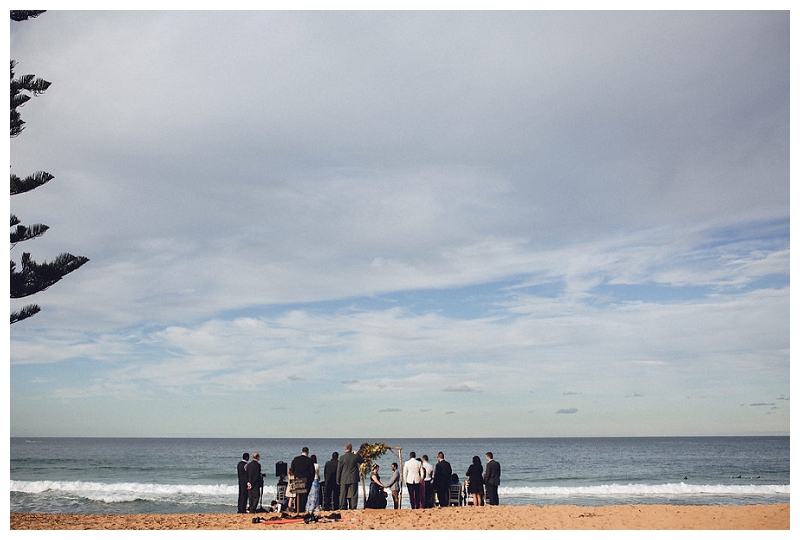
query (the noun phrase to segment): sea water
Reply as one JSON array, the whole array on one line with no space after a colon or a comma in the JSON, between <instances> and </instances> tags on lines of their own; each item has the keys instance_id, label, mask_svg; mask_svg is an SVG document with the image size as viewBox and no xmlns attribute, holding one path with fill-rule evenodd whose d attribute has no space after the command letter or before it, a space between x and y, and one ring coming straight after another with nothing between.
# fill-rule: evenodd
<instances>
[{"instance_id":1,"label":"sea water","mask_svg":"<svg viewBox=\"0 0 800 540\"><path fill-rule=\"evenodd\" d=\"M318 459L321 471L333 452L343 453L346 441L356 448L363 442L384 442L394 448L377 460L384 480L389 479L390 463L408 459L409 452L428 455L433 465L440 450L462 481L474 455L485 464L484 453L491 450L502 469L499 493L501 505L578 505L591 506L625 504L734 505L789 503L789 437L572 438L404 439L378 438L346 439L182 439L160 438L10 438L10 511L17 512L124 514L129 513L235 513L238 493L236 466L243 452L260 452L265 482L262 501L266 507L276 493L275 462L290 462L306 445Z\"/></svg>"}]
</instances>

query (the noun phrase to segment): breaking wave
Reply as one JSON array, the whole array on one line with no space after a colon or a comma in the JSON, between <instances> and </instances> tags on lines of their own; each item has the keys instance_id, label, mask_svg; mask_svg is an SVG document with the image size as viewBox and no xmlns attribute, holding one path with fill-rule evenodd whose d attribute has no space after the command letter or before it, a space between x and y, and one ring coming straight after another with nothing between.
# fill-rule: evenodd
<instances>
[{"instance_id":1,"label":"breaking wave","mask_svg":"<svg viewBox=\"0 0 800 540\"><path fill-rule=\"evenodd\" d=\"M196 502L226 504L236 499L238 492L238 485L176 485L149 483L107 483L76 481L23 481L11 480L11 492L64 497L76 497L106 503L115 503L139 501L143 500L168 503L192 503ZM270 491L275 492L274 486L264 487L265 497Z\"/></svg>"},{"instance_id":2,"label":"breaking wave","mask_svg":"<svg viewBox=\"0 0 800 540\"><path fill-rule=\"evenodd\" d=\"M11 480L10 487L12 492L68 498L80 498L105 503L120 503L138 501L150 501L161 503L189 504L193 503L230 505L236 499L239 488L235 485L201 485L179 485L148 483L107 483L76 481L25 481ZM682 483L652 484L612 484L589 486L500 486L499 495L515 498L623 497L668 497L697 495L740 496L790 495L790 485L699 485ZM275 485L266 485L263 492L265 499L273 497L276 491Z\"/></svg>"},{"instance_id":3,"label":"breaking wave","mask_svg":"<svg viewBox=\"0 0 800 540\"><path fill-rule=\"evenodd\" d=\"M656 485L636 484L612 484L592 486L575 486L565 487L561 486L529 487L500 487L499 493L508 496L539 496L548 497L595 496L599 497L610 496L662 496L666 497L692 495L719 495L740 496L789 494L789 485L698 485L683 483L669 483Z\"/></svg>"}]
</instances>

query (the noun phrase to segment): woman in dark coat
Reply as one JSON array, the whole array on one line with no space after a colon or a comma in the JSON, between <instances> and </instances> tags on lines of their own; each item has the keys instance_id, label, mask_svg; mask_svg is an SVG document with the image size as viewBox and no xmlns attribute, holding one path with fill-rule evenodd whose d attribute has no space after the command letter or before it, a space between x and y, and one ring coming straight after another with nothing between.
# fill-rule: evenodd
<instances>
[{"instance_id":1,"label":"woman in dark coat","mask_svg":"<svg viewBox=\"0 0 800 540\"><path fill-rule=\"evenodd\" d=\"M483 467L480 459L478 456L474 456L471 464L466 473L468 489L468 493L472 494L473 500L473 506L483 506L483 495L484 491L483 478Z\"/></svg>"}]
</instances>

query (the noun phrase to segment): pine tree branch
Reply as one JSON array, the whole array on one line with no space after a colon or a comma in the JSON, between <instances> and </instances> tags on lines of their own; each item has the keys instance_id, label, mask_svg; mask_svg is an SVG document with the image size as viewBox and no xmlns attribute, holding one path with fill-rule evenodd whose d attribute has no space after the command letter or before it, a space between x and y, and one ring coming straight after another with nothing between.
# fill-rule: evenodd
<instances>
[{"instance_id":1,"label":"pine tree branch","mask_svg":"<svg viewBox=\"0 0 800 540\"><path fill-rule=\"evenodd\" d=\"M38 171L32 175L27 176L25 179L21 179L16 175L12 173L10 175L10 194L15 195L27 192L37 188L53 179L55 177L46 171Z\"/></svg>"},{"instance_id":2,"label":"pine tree branch","mask_svg":"<svg viewBox=\"0 0 800 540\"><path fill-rule=\"evenodd\" d=\"M25 122L21 118L18 108L25 104L32 96L25 94L21 92L29 92L34 96L39 95L46 91L49 87L51 83L34 75L24 75L14 79L14 73L15 61L10 60L10 135L12 138L17 136L23 131Z\"/></svg>"},{"instance_id":3,"label":"pine tree branch","mask_svg":"<svg viewBox=\"0 0 800 540\"><path fill-rule=\"evenodd\" d=\"M35 304L30 304L15 312L10 313L10 325L20 321L28 318L34 315L40 311L40 307Z\"/></svg>"},{"instance_id":4,"label":"pine tree branch","mask_svg":"<svg viewBox=\"0 0 800 540\"><path fill-rule=\"evenodd\" d=\"M66 275L76 270L90 260L85 257L72 255L68 253L61 254L52 262L37 263L31 259L30 253L24 252L21 258L21 269L16 272L16 264L11 260L11 298L20 298L32 295L45 290L62 279Z\"/></svg>"},{"instance_id":5,"label":"pine tree branch","mask_svg":"<svg viewBox=\"0 0 800 540\"><path fill-rule=\"evenodd\" d=\"M11 232L10 237L11 248L15 247L17 243L28 240L40 237L50 228L46 225L40 224L35 224L27 228L25 225L18 225L15 230Z\"/></svg>"},{"instance_id":6,"label":"pine tree branch","mask_svg":"<svg viewBox=\"0 0 800 540\"><path fill-rule=\"evenodd\" d=\"M29 19L36 18L47 10L10 10L10 20L18 22L25 21Z\"/></svg>"}]
</instances>

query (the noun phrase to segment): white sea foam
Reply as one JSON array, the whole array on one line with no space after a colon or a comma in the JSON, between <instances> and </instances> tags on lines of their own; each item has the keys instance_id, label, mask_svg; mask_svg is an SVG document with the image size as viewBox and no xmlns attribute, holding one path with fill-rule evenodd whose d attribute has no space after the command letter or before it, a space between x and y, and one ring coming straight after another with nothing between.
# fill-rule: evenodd
<instances>
[{"instance_id":1,"label":"white sea foam","mask_svg":"<svg viewBox=\"0 0 800 540\"><path fill-rule=\"evenodd\" d=\"M223 501L227 503L238 494L238 485L177 485L146 483L108 483L73 481L25 481L11 480L11 492L52 495L66 497L78 497L107 503L128 502L139 500L147 500L161 502L195 502L199 500L206 502ZM265 495L276 490L273 486L265 486L264 491Z\"/></svg>"},{"instance_id":2,"label":"white sea foam","mask_svg":"<svg viewBox=\"0 0 800 540\"><path fill-rule=\"evenodd\" d=\"M699 485L683 483L669 483L656 485L634 484L611 484L591 486L542 486L500 487L499 493L508 496L555 496L559 497L580 496L668 496L691 495L762 495L789 494L789 485Z\"/></svg>"},{"instance_id":3,"label":"white sea foam","mask_svg":"<svg viewBox=\"0 0 800 540\"><path fill-rule=\"evenodd\" d=\"M130 502L140 500L159 502L191 503L195 502L229 504L237 497L238 485L180 485L145 483L109 483L70 481L27 481L11 480L11 492L70 498L77 497L107 503ZM746 496L789 495L790 485L699 485L684 483L653 484L612 484L589 486L500 486L499 495L515 498L558 497L635 497L639 496L656 497L666 497L700 495ZM264 499L274 497L276 489L274 485L266 485L263 492Z\"/></svg>"}]
</instances>

